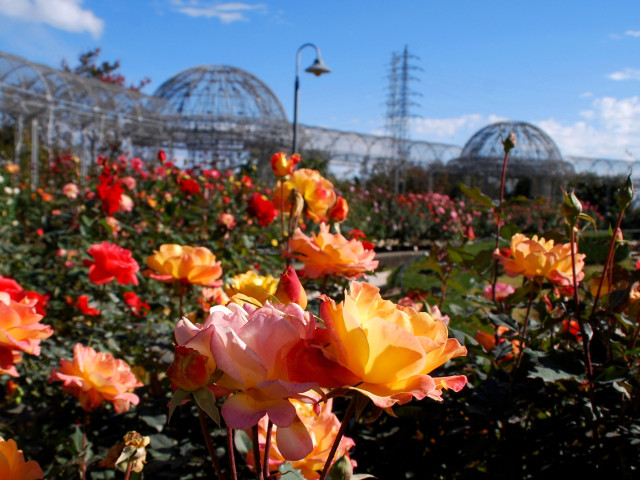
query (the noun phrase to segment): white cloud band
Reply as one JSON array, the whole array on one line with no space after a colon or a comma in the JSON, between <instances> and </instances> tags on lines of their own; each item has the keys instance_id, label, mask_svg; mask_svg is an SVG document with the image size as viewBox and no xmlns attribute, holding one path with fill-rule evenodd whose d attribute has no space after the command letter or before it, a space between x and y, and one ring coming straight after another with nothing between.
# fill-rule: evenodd
<instances>
[{"instance_id":1,"label":"white cloud band","mask_svg":"<svg viewBox=\"0 0 640 480\"><path fill-rule=\"evenodd\" d=\"M92 11L81 8L82 0L0 0L0 14L25 21L36 23L43 23L62 30L75 33L88 32L95 38L99 38L104 30L104 21L97 17Z\"/></svg>"}]
</instances>

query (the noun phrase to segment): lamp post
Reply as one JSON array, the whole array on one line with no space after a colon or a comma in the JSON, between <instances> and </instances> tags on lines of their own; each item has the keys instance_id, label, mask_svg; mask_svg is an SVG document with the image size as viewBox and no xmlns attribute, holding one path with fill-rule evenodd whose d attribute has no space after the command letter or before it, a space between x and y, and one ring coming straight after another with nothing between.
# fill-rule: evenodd
<instances>
[{"instance_id":1,"label":"lamp post","mask_svg":"<svg viewBox=\"0 0 640 480\"><path fill-rule=\"evenodd\" d=\"M292 154L296 152L297 148L298 112L299 86L300 62L301 51L307 47L311 47L315 49L316 53L316 58L312 65L304 70L307 72L312 73L317 76L327 73L331 71L324 63L321 57L321 53L318 47L311 43L306 43L298 48L296 59L296 73L294 91L294 106L293 129L293 137Z\"/></svg>"}]
</instances>

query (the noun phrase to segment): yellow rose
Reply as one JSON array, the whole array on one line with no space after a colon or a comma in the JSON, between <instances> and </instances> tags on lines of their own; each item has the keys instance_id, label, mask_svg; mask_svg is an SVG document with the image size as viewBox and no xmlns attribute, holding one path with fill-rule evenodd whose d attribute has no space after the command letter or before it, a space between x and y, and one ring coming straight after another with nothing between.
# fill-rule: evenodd
<instances>
[{"instance_id":1,"label":"yellow rose","mask_svg":"<svg viewBox=\"0 0 640 480\"><path fill-rule=\"evenodd\" d=\"M293 172L289 178L284 183L278 182L274 191L273 204L277 209L286 212L290 212L291 206L289 200L291 192L295 190L301 195L304 200L304 211L311 220L317 223L329 221L328 211L336 202L337 196L332 183L320 175L318 171L310 169L300 169Z\"/></svg>"},{"instance_id":2,"label":"yellow rose","mask_svg":"<svg viewBox=\"0 0 640 480\"><path fill-rule=\"evenodd\" d=\"M242 294L255 299L263 304L275 294L279 280L270 275L263 276L259 275L253 270L248 270L247 272L236 275L230 279L230 284L225 288L226 294L230 297L237 294Z\"/></svg>"}]
</instances>

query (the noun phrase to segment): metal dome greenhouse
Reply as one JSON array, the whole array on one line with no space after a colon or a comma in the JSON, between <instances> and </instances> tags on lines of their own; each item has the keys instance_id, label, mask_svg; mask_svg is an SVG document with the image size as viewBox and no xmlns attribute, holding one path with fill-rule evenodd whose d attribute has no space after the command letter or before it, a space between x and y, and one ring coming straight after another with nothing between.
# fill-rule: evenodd
<instances>
[{"instance_id":1,"label":"metal dome greenhouse","mask_svg":"<svg viewBox=\"0 0 640 480\"><path fill-rule=\"evenodd\" d=\"M460 156L447 164L447 168L451 173L463 176L463 183L480 187L485 192L496 195L500 180L505 153L503 141L510 136L515 140L515 145L510 152L507 169L507 189L514 193L535 196L551 197L557 194L558 186L575 173L572 163L564 161L559 149L549 135L536 126L523 122L499 122L487 126L475 133L464 146Z\"/></svg>"}]
</instances>

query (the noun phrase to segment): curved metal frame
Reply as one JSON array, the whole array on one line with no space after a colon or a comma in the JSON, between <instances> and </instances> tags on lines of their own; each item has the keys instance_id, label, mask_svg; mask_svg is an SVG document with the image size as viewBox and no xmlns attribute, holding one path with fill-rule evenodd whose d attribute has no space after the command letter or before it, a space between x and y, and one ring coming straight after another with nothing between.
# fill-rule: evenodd
<instances>
[{"instance_id":1,"label":"curved metal frame","mask_svg":"<svg viewBox=\"0 0 640 480\"><path fill-rule=\"evenodd\" d=\"M234 67L214 65L197 67L186 70L161 85L153 97L91 79L56 70L0 51L0 124L13 123L19 133L31 120L32 129L49 150L63 141L80 153L84 168L96 154L97 148L109 138L118 138L135 150L128 153L152 156L157 148L187 150L194 161L205 156L242 158L242 152L254 145L261 151L285 149L291 140L291 126L279 101L270 89L255 76ZM506 135L514 129L517 144L511 155L510 174L543 175L554 178L576 172L591 171L600 175L626 175L632 170L640 171L640 162L579 157L568 157L563 160L557 147L548 135L530 124L520 122L512 124L501 123L488 126L476 133L462 149L458 146L420 141L410 141L408 162L426 167L431 171L461 172L478 176L492 175L499 170L503 156L499 134ZM377 166L393 164L393 138L300 125L300 145L303 150L319 150L327 153L333 166L344 167L348 173L365 175ZM16 159L22 147L20 135L16 135ZM32 163L37 160L32 151Z\"/></svg>"}]
</instances>

